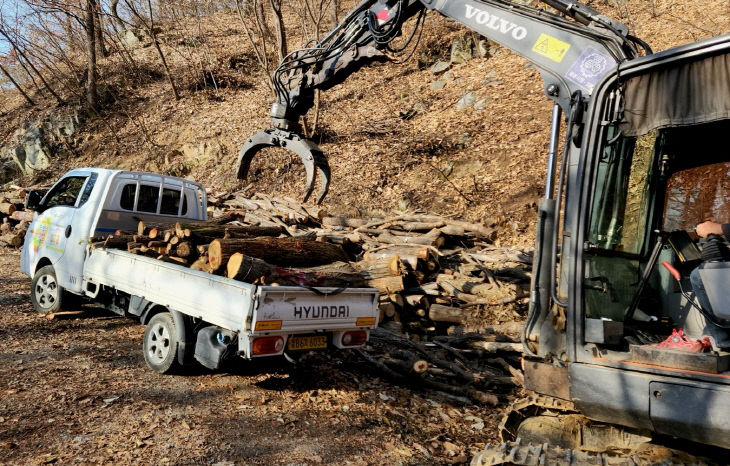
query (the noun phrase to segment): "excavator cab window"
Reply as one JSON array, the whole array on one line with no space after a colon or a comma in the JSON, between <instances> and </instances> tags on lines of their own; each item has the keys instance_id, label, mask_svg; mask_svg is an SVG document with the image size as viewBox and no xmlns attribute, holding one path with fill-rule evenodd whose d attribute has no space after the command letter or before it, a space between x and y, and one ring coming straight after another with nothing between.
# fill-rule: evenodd
<instances>
[{"instance_id":1,"label":"excavator cab window","mask_svg":"<svg viewBox=\"0 0 730 466\"><path fill-rule=\"evenodd\" d=\"M666 338L673 328L682 328L694 338L710 336L715 346L721 348L730 347L730 308L725 291L730 285L730 249L725 238L715 238L722 246L698 238L693 232L695 225L709 218L721 223L730 223L730 151L724 148L724 139L730 129L730 120L686 127L664 128L636 138L607 132L593 180L594 191L585 253L584 306L586 318L623 322L624 330L620 342L613 345L628 350L628 343L656 343ZM697 268L708 269L703 272L708 295L717 302L714 316L702 312L691 275ZM718 257L707 258L711 248L719 248ZM666 261L673 269L661 266Z\"/></svg>"},{"instance_id":2,"label":"excavator cab window","mask_svg":"<svg viewBox=\"0 0 730 466\"><path fill-rule=\"evenodd\" d=\"M629 290L636 285L640 271L640 262L647 249L649 225L650 187L650 169L654 152L656 132L636 139L609 132L595 175L594 192L586 253L586 273L584 282L586 318L607 319L621 321L633 298Z\"/></svg>"}]
</instances>

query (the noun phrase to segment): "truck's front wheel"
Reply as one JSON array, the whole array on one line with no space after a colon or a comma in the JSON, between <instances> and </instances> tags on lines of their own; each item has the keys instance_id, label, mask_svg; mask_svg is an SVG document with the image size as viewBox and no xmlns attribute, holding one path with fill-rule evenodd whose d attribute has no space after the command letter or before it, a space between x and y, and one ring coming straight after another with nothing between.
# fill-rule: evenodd
<instances>
[{"instance_id":1,"label":"truck's front wheel","mask_svg":"<svg viewBox=\"0 0 730 466\"><path fill-rule=\"evenodd\" d=\"M178 340L175 325L172 316L167 312L163 312L153 316L148 323L144 333L143 350L146 363L152 369L163 374L172 372L180 366L177 361L178 345Z\"/></svg>"},{"instance_id":2,"label":"truck's front wheel","mask_svg":"<svg viewBox=\"0 0 730 466\"><path fill-rule=\"evenodd\" d=\"M31 300L35 310L42 314L46 314L59 311L61 308L64 294L63 289L59 286L53 266L47 265L37 270L33 278L31 288Z\"/></svg>"}]
</instances>

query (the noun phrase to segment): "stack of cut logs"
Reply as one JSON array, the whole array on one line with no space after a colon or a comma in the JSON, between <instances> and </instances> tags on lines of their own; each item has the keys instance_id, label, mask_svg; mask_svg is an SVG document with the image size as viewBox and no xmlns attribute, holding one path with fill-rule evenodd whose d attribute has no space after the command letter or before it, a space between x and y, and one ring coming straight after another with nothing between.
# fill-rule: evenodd
<instances>
[{"instance_id":1,"label":"stack of cut logs","mask_svg":"<svg viewBox=\"0 0 730 466\"><path fill-rule=\"evenodd\" d=\"M9 191L4 192L0 192L0 246L16 248L20 248L23 244L26 232L33 217L33 212L23 210L26 195L26 191L20 187L11 185Z\"/></svg>"},{"instance_id":2,"label":"stack of cut logs","mask_svg":"<svg viewBox=\"0 0 730 466\"><path fill-rule=\"evenodd\" d=\"M360 357L369 363L380 373L394 381L418 388L436 391L446 398L463 403L475 402L493 405L498 403L499 397L522 385L524 381L521 365L522 346L519 342L520 323L510 322L505 324L482 328L480 333L470 333L449 336L443 335L434 337L432 341L414 341L380 327L371 333L369 347L357 351Z\"/></svg>"},{"instance_id":3,"label":"stack of cut logs","mask_svg":"<svg viewBox=\"0 0 730 466\"><path fill-rule=\"evenodd\" d=\"M527 298L530 275L531 252L494 247L495 231L488 226L431 215L400 215L389 218L356 218L327 216L324 208L304 206L291 199L256 194L251 199L236 195L211 197L210 216L214 218L207 222L183 224L139 224L137 233L120 232L108 238L92 238L93 247L120 248L166 261L188 266L194 269L256 284L347 287L372 286L380 291L380 323L389 330L430 339L438 335L482 328L486 307L525 302Z\"/></svg>"},{"instance_id":4,"label":"stack of cut logs","mask_svg":"<svg viewBox=\"0 0 730 466\"><path fill-rule=\"evenodd\" d=\"M522 384L520 331L521 323L515 321L514 306L526 303L529 287L532 251L494 247L496 232L488 225L470 223L433 215L398 215L388 218L360 218L328 216L322 207L303 206L291 199L257 194L249 199L239 194L214 196L208 211L215 222L266 227L278 226L291 238L305 238L341 246L350 259L349 265L358 271L370 286L380 290L380 328L372 332L370 345L357 353L380 373L398 382L435 391L454 401L495 404L499 395ZM508 322L495 325L495 314Z\"/></svg>"}]
</instances>

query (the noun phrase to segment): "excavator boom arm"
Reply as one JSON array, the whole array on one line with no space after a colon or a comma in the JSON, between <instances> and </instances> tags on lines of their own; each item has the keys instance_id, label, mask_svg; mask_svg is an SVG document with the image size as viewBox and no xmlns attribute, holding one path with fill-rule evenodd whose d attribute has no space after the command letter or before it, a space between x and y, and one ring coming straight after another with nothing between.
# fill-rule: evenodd
<instances>
[{"instance_id":1,"label":"excavator boom arm","mask_svg":"<svg viewBox=\"0 0 730 466\"><path fill-rule=\"evenodd\" d=\"M503 0L362 0L339 25L313 46L297 50L284 59L274 73L273 78L277 99L271 107L272 128L258 133L246 142L240 152L237 172L238 178L245 178L253 156L264 147L273 146L287 147L301 156L307 172L306 200L313 191L316 171L323 182L316 202L321 202L328 190L330 169L325 155L314 143L299 136L299 120L313 106L315 90L326 90L342 82L361 67L376 60L387 60L387 53L397 53L405 50L422 22L426 10L432 10L449 17L531 61L540 71L544 81L546 94L565 110L569 109L571 97L578 90L583 97L589 97L596 83L620 62L638 55L636 43L644 44L628 36L626 26L602 15L586 5L566 0L543 0L573 20L542 10ZM415 15L417 19L412 33L404 46L394 49L391 43L402 34L403 24Z\"/></svg>"}]
</instances>

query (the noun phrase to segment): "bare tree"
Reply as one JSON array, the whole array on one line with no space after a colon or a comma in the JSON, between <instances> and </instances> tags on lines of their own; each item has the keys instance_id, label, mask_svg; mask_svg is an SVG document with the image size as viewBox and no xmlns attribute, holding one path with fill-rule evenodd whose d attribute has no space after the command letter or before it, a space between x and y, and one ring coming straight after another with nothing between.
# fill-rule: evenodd
<instances>
[{"instance_id":1,"label":"bare tree","mask_svg":"<svg viewBox=\"0 0 730 466\"><path fill-rule=\"evenodd\" d=\"M129 0L125 0L125 4L136 18L144 27L152 39L156 50L157 51L165 72L168 81L171 87L176 100L180 100L180 95L172 75L164 53L161 48L154 19L153 10L151 0L147 0L147 4L149 16L149 21L130 4Z\"/></svg>"},{"instance_id":2,"label":"bare tree","mask_svg":"<svg viewBox=\"0 0 730 466\"><path fill-rule=\"evenodd\" d=\"M101 6L100 2L96 1L94 16L95 21L94 30L96 36L95 40L97 51L97 57L104 57L108 56L108 52L105 44L104 37L103 22Z\"/></svg>"},{"instance_id":3,"label":"bare tree","mask_svg":"<svg viewBox=\"0 0 730 466\"><path fill-rule=\"evenodd\" d=\"M18 45L16 41L11 37L6 29L4 24L0 24L0 35L2 35L11 46L17 55L19 60L23 60L33 72L41 81L48 92L54 97L55 97L59 104L65 104L64 100L56 93L47 81L44 76L35 66L31 60L29 60L23 51Z\"/></svg>"},{"instance_id":4,"label":"bare tree","mask_svg":"<svg viewBox=\"0 0 730 466\"><path fill-rule=\"evenodd\" d=\"M35 103L17 82L0 62L0 70L15 87L32 107Z\"/></svg>"},{"instance_id":5,"label":"bare tree","mask_svg":"<svg viewBox=\"0 0 730 466\"><path fill-rule=\"evenodd\" d=\"M126 29L124 21L120 17L118 12L118 8L119 0L112 0L110 6L111 14L114 19L114 23L119 30L118 32L122 32Z\"/></svg>"},{"instance_id":6,"label":"bare tree","mask_svg":"<svg viewBox=\"0 0 730 466\"><path fill-rule=\"evenodd\" d=\"M263 7L259 0L253 0L249 1L244 4L244 0L236 0L236 8L245 33L248 40L253 49L261 68L267 76L266 84L273 93L273 84L271 80L271 67L268 56L267 43L267 30ZM249 28L246 20L251 17L253 18L253 27ZM250 7L247 12L246 6Z\"/></svg>"},{"instance_id":7,"label":"bare tree","mask_svg":"<svg viewBox=\"0 0 730 466\"><path fill-rule=\"evenodd\" d=\"M95 29L96 23L95 19L96 13L96 0L86 0L86 35L87 43L86 47L87 57L87 104L90 109L99 109L99 101L97 89L98 73L97 69L96 42L96 37Z\"/></svg>"},{"instance_id":8,"label":"bare tree","mask_svg":"<svg viewBox=\"0 0 730 466\"><path fill-rule=\"evenodd\" d=\"M273 20L274 24L274 28L276 36L277 48L276 48L278 56L280 62L284 60L288 52L286 29L283 18L282 9L283 0L269 0L270 5L274 18Z\"/></svg>"}]
</instances>

